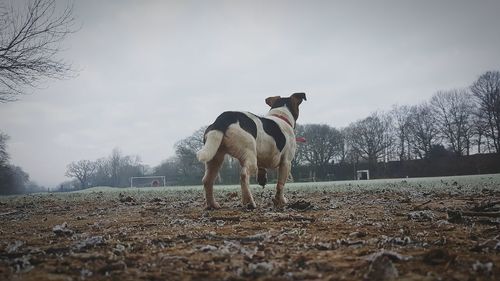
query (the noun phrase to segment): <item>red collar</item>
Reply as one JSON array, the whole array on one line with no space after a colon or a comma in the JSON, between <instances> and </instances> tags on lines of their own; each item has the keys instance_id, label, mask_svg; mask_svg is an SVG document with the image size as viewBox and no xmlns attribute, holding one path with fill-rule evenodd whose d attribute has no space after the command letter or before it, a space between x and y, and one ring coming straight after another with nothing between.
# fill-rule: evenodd
<instances>
[{"instance_id":1,"label":"red collar","mask_svg":"<svg viewBox=\"0 0 500 281\"><path fill-rule=\"evenodd\" d=\"M288 119L284 116L276 114L273 114L271 115L279 118L286 122L289 126L290 124L290 127L294 128L294 127Z\"/></svg>"}]
</instances>

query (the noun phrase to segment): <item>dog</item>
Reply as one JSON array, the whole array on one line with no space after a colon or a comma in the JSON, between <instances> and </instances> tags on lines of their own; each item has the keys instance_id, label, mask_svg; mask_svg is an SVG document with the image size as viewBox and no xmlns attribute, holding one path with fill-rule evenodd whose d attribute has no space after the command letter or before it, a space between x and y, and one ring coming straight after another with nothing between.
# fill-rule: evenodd
<instances>
[{"instance_id":1,"label":"dog","mask_svg":"<svg viewBox=\"0 0 500 281\"><path fill-rule=\"evenodd\" d=\"M275 196L273 202L275 207L282 208L286 205L287 201L284 195L284 186L290 172L292 160L296 151L296 140L294 130L299 114L299 106L306 98L305 93L295 93L288 97L273 96L265 99L266 104L270 106L270 110L264 118L248 112L228 111L221 113L212 124L208 126L204 134L204 146L197 153L198 160L205 163L205 173L202 180L205 192L206 205L207 209L219 209L220 205L216 201L213 194L213 185L226 154L230 155L238 160L241 166L240 177L243 207L250 209L257 208L249 187L249 180L251 176L257 174L257 182L264 187L267 182L266 169L278 169L278 179Z\"/></svg>"}]
</instances>

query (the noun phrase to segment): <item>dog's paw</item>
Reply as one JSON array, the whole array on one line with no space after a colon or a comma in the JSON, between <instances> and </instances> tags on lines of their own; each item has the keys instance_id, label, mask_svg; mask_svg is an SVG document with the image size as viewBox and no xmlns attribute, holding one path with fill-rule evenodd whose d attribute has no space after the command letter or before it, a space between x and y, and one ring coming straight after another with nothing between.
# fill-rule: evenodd
<instances>
[{"instance_id":1,"label":"dog's paw","mask_svg":"<svg viewBox=\"0 0 500 281\"><path fill-rule=\"evenodd\" d=\"M206 210L216 210L221 208L220 204L216 202L212 202L214 203L207 203Z\"/></svg>"},{"instance_id":2,"label":"dog's paw","mask_svg":"<svg viewBox=\"0 0 500 281\"><path fill-rule=\"evenodd\" d=\"M274 207L281 210L284 209L288 201L285 197L275 197L271 200L273 200Z\"/></svg>"},{"instance_id":3,"label":"dog's paw","mask_svg":"<svg viewBox=\"0 0 500 281\"><path fill-rule=\"evenodd\" d=\"M243 208L245 208L249 210L257 209L256 208L256 204L253 199L249 199L245 200L242 200L242 204Z\"/></svg>"},{"instance_id":4,"label":"dog's paw","mask_svg":"<svg viewBox=\"0 0 500 281\"><path fill-rule=\"evenodd\" d=\"M248 210L252 210L256 209L256 204L255 202L251 202L249 203L248 203L245 205L243 206Z\"/></svg>"}]
</instances>

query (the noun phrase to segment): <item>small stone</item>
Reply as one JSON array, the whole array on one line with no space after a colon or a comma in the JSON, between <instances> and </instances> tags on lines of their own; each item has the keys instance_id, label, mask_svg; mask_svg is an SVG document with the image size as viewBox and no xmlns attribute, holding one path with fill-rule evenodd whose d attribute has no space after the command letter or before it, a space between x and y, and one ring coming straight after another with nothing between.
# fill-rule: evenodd
<instances>
[{"instance_id":1,"label":"small stone","mask_svg":"<svg viewBox=\"0 0 500 281\"><path fill-rule=\"evenodd\" d=\"M319 250L329 250L333 248L332 243L319 242L313 246L315 247L315 248Z\"/></svg>"},{"instance_id":2,"label":"small stone","mask_svg":"<svg viewBox=\"0 0 500 281\"><path fill-rule=\"evenodd\" d=\"M353 237L360 238L364 237L368 234L366 232L360 231L356 231L351 233L350 232L349 237Z\"/></svg>"},{"instance_id":3,"label":"small stone","mask_svg":"<svg viewBox=\"0 0 500 281\"><path fill-rule=\"evenodd\" d=\"M433 212L428 210L424 210L426 211L415 211L408 213L408 219L418 221L431 221L435 219L435 216Z\"/></svg>"},{"instance_id":4,"label":"small stone","mask_svg":"<svg viewBox=\"0 0 500 281\"><path fill-rule=\"evenodd\" d=\"M6 252L10 254L10 253L14 253L25 243L22 241L16 240L15 242L9 243L5 249Z\"/></svg>"},{"instance_id":5,"label":"small stone","mask_svg":"<svg viewBox=\"0 0 500 281\"><path fill-rule=\"evenodd\" d=\"M200 251L204 252L215 251L218 249L218 248L212 245L204 245L206 246L202 246L200 249Z\"/></svg>"},{"instance_id":6,"label":"small stone","mask_svg":"<svg viewBox=\"0 0 500 281\"><path fill-rule=\"evenodd\" d=\"M54 226L52 230L57 236L69 236L73 234L74 232L74 231L68 228L68 226L67 222L62 223L64 224Z\"/></svg>"},{"instance_id":7,"label":"small stone","mask_svg":"<svg viewBox=\"0 0 500 281\"><path fill-rule=\"evenodd\" d=\"M461 211L448 210L447 212L448 220L451 223L462 223L465 221L464 219Z\"/></svg>"},{"instance_id":8,"label":"small stone","mask_svg":"<svg viewBox=\"0 0 500 281\"><path fill-rule=\"evenodd\" d=\"M93 273L91 273L93 272L87 269L82 269L80 272L80 276L82 280L88 277L91 277Z\"/></svg>"},{"instance_id":9,"label":"small stone","mask_svg":"<svg viewBox=\"0 0 500 281\"><path fill-rule=\"evenodd\" d=\"M413 258L411 257L413 256L405 256L393 251L383 249L379 251L363 257L365 259L372 262L379 258L383 256L387 257L393 261L407 261Z\"/></svg>"},{"instance_id":10,"label":"small stone","mask_svg":"<svg viewBox=\"0 0 500 281\"><path fill-rule=\"evenodd\" d=\"M81 241L80 241L74 244L72 248L74 249L72 250L80 251L84 249L90 248L95 246L104 244L104 238L101 236L93 236Z\"/></svg>"},{"instance_id":11,"label":"small stone","mask_svg":"<svg viewBox=\"0 0 500 281\"><path fill-rule=\"evenodd\" d=\"M119 261L114 263L108 264L100 268L98 271L99 272L103 274L104 274L108 273L112 271L118 271L125 270L127 267L126 263L123 261Z\"/></svg>"},{"instance_id":12,"label":"small stone","mask_svg":"<svg viewBox=\"0 0 500 281\"><path fill-rule=\"evenodd\" d=\"M271 273L274 268L273 264L268 262L260 262L262 263L250 264L249 263L248 268L249 270L248 275L256 277L266 275L270 273Z\"/></svg>"},{"instance_id":13,"label":"small stone","mask_svg":"<svg viewBox=\"0 0 500 281\"><path fill-rule=\"evenodd\" d=\"M423 257L423 261L428 264L433 265L445 264L453 260L455 258L445 249L433 249L425 253Z\"/></svg>"},{"instance_id":14,"label":"small stone","mask_svg":"<svg viewBox=\"0 0 500 281\"><path fill-rule=\"evenodd\" d=\"M472 266L472 267L475 272L487 274L487 275L491 274L493 266L493 264L492 262L482 263L478 261L476 261Z\"/></svg>"},{"instance_id":15,"label":"small stone","mask_svg":"<svg viewBox=\"0 0 500 281\"><path fill-rule=\"evenodd\" d=\"M299 200L293 203L288 205L287 207L291 209L302 211L309 210L313 208L313 207L312 203L304 200Z\"/></svg>"},{"instance_id":16,"label":"small stone","mask_svg":"<svg viewBox=\"0 0 500 281\"><path fill-rule=\"evenodd\" d=\"M390 259L386 256L378 256L370 265L367 274L365 275L365 279L370 280L374 280L378 281L379 280L383 281L390 280L396 280L399 276L398 272L396 268Z\"/></svg>"},{"instance_id":17,"label":"small stone","mask_svg":"<svg viewBox=\"0 0 500 281\"><path fill-rule=\"evenodd\" d=\"M119 193L119 201L123 203L128 202L135 202L135 199L130 195L125 196L123 193Z\"/></svg>"}]
</instances>

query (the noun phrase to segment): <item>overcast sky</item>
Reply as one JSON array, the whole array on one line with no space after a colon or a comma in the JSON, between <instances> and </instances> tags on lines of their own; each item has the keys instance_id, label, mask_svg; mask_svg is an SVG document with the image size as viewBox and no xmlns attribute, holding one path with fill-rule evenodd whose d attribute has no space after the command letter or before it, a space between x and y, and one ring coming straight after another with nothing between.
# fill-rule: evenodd
<instances>
[{"instance_id":1,"label":"overcast sky","mask_svg":"<svg viewBox=\"0 0 500 281\"><path fill-rule=\"evenodd\" d=\"M276 95L287 96L295 92L306 92L308 100L301 105L300 123L320 123L340 127L365 117L373 111L390 109L393 104L416 104L426 100L438 90L467 87L482 73L489 70L500 70L500 1L431 0L427 1L205 1L86 1L75 1L74 13L82 28L64 42L65 52L61 55L81 71L76 78L60 81L49 81L19 101L0 105L0 130L11 136L8 146L12 163L20 166L39 184L53 186L67 179L64 175L68 162L84 159L92 160L109 155L114 147L119 147L125 155L139 155L145 164L153 166L174 155L175 142L190 135L201 126L210 124L223 110L243 110L265 115L268 109L263 99Z\"/></svg>"}]
</instances>

